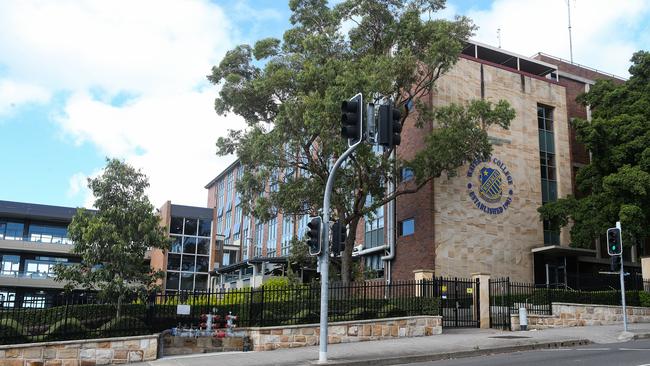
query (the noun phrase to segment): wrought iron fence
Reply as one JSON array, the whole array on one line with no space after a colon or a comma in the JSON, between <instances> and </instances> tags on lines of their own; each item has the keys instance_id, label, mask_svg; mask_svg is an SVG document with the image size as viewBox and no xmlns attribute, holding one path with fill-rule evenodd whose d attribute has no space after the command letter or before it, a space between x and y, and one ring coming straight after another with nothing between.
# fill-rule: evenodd
<instances>
[{"instance_id":1,"label":"wrought iron fence","mask_svg":"<svg viewBox=\"0 0 650 366\"><path fill-rule=\"evenodd\" d=\"M203 314L215 314L215 322L222 328L225 324L226 316L230 314L237 317L235 323L239 327L305 324L318 322L320 309L320 284L315 284L285 286L270 286L209 292L156 293L145 299L132 299L121 306L119 318L116 304L102 300L91 294L64 294L50 298L17 302L4 302L4 307L0 308L0 344L5 344L146 334L176 327L181 327L197 329L205 325ZM339 321L419 315L440 315L440 280L426 281L399 281L388 284L384 282L334 283L329 287L329 321Z\"/></svg>"}]
</instances>

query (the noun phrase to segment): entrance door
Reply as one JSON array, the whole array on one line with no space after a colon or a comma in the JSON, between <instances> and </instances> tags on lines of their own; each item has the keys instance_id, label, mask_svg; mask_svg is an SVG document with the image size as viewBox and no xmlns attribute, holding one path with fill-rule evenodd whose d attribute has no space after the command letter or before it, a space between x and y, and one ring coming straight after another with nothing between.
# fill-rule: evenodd
<instances>
[{"instance_id":1,"label":"entrance door","mask_svg":"<svg viewBox=\"0 0 650 366\"><path fill-rule=\"evenodd\" d=\"M452 278L440 278L438 281L438 286L441 302L441 314L443 318L443 327L451 328L470 327L480 327L479 315L480 311L479 280Z\"/></svg>"}]
</instances>

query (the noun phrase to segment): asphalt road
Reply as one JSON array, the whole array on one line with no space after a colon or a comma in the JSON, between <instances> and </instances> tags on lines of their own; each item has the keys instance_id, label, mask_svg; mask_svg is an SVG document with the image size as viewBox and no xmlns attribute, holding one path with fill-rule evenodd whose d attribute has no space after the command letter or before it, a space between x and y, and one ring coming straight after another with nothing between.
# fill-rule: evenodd
<instances>
[{"instance_id":1,"label":"asphalt road","mask_svg":"<svg viewBox=\"0 0 650 366\"><path fill-rule=\"evenodd\" d=\"M520 352L440 361L412 364L408 366L519 366L523 365L530 366L546 365L559 366L575 366L579 365L592 366L650 366L650 340L640 340L622 343L606 344L598 344L575 348Z\"/></svg>"}]
</instances>

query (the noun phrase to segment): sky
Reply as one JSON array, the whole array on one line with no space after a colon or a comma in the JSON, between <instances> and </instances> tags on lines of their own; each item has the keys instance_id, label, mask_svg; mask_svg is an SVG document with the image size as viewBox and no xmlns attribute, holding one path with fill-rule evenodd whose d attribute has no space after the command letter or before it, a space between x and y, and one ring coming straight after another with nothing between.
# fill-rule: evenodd
<instances>
[{"instance_id":1,"label":"sky","mask_svg":"<svg viewBox=\"0 0 650 366\"><path fill-rule=\"evenodd\" d=\"M138 0L56 0L0 0L0 192L0 200L5 200L75 207L92 207L93 198L87 187L87 178L99 175L107 157L121 159L142 170L150 179L149 197L154 206L159 207L168 199L177 204L204 206L208 203L204 186L235 158L216 156L215 141L229 129L242 128L243 120L236 115L218 116L213 107L219 88L205 80L212 66L218 63L227 51L237 45L268 37L280 38L290 26L287 0ZM456 15L467 15L479 28L472 39L527 56L542 52L569 60L567 0L456 0L447 2L447 8L432 16L451 19ZM650 0L626 0L613 3L608 0L568 0L571 12L574 62L627 78L630 56L637 50L650 48Z\"/></svg>"}]
</instances>

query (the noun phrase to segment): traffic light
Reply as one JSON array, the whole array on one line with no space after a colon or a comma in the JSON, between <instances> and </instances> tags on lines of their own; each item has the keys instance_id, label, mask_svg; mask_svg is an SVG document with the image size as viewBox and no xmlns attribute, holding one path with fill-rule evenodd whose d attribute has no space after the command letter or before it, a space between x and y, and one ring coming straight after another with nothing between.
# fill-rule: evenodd
<instances>
[{"instance_id":1,"label":"traffic light","mask_svg":"<svg viewBox=\"0 0 650 366\"><path fill-rule=\"evenodd\" d=\"M343 101L341 107L341 134L343 137L348 139L348 143L352 145L362 139L362 110L363 106L361 94L358 94L348 101Z\"/></svg>"},{"instance_id":2,"label":"traffic light","mask_svg":"<svg viewBox=\"0 0 650 366\"><path fill-rule=\"evenodd\" d=\"M621 232L619 228L609 228L607 231L607 242L608 254L611 256L617 256L622 254L622 249Z\"/></svg>"},{"instance_id":3,"label":"traffic light","mask_svg":"<svg viewBox=\"0 0 650 366\"><path fill-rule=\"evenodd\" d=\"M610 261L611 271L614 272L619 272L620 270L620 262L622 257L617 255L613 256L611 256Z\"/></svg>"},{"instance_id":4,"label":"traffic light","mask_svg":"<svg viewBox=\"0 0 650 366\"><path fill-rule=\"evenodd\" d=\"M401 116L401 112L391 105L381 105L379 109L379 128L378 143L383 146L390 148L400 145L401 139L400 134L402 130L402 126L400 122Z\"/></svg>"},{"instance_id":5,"label":"traffic light","mask_svg":"<svg viewBox=\"0 0 650 366\"><path fill-rule=\"evenodd\" d=\"M334 256L338 256L345 248L345 243L347 236L347 228L339 220L332 225L332 252Z\"/></svg>"},{"instance_id":6,"label":"traffic light","mask_svg":"<svg viewBox=\"0 0 650 366\"><path fill-rule=\"evenodd\" d=\"M308 226L307 233L307 242L309 249L310 255L319 255L321 252L321 235L322 217L312 217L307 225Z\"/></svg>"}]
</instances>

